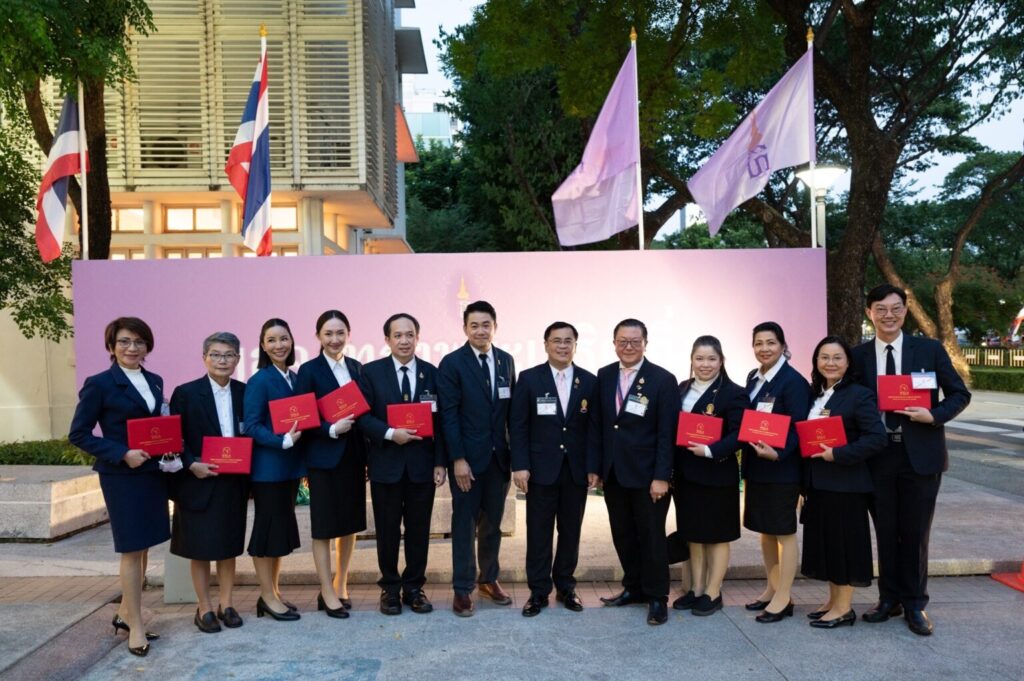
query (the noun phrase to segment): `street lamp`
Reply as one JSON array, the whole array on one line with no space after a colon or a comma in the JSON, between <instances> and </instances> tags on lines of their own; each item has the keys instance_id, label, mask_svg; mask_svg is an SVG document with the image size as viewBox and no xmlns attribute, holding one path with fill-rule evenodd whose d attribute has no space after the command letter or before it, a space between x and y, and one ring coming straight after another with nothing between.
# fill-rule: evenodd
<instances>
[{"instance_id":1,"label":"street lamp","mask_svg":"<svg viewBox=\"0 0 1024 681\"><path fill-rule=\"evenodd\" d=\"M826 232L825 227L826 221L825 198L828 189L846 173L848 169L844 166L826 164L807 168L796 173L797 178L813 192L815 206L816 228L817 234L812 233L812 248L816 245L815 241L824 248L826 243Z\"/></svg>"}]
</instances>

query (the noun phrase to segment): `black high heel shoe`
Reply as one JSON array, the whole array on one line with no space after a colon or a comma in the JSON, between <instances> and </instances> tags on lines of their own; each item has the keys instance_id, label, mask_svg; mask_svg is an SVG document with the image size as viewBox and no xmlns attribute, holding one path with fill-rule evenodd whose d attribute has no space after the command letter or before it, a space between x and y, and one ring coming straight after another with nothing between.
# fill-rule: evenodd
<instances>
[{"instance_id":1,"label":"black high heel shoe","mask_svg":"<svg viewBox=\"0 0 1024 681\"><path fill-rule=\"evenodd\" d=\"M772 623L781 621L786 617L792 617L794 610L794 605L791 601L783 610L777 613L772 613L766 609L759 615L755 618L757 622L764 623Z\"/></svg>"},{"instance_id":2,"label":"black high heel shoe","mask_svg":"<svg viewBox=\"0 0 1024 681\"><path fill-rule=\"evenodd\" d=\"M317 607L318 611L325 611L329 617L341 619L347 618L350 616L344 605L336 609L332 609L327 607L322 595L322 593L318 593L317 602Z\"/></svg>"},{"instance_id":3,"label":"black high heel shoe","mask_svg":"<svg viewBox=\"0 0 1024 681\"><path fill-rule=\"evenodd\" d=\"M846 625L853 626L856 620L856 615L855 611L851 609L850 611L840 617L829 620L820 619L809 622L810 626L816 628L831 629Z\"/></svg>"},{"instance_id":4,"label":"black high heel shoe","mask_svg":"<svg viewBox=\"0 0 1024 681\"><path fill-rule=\"evenodd\" d=\"M111 623L114 628L114 634L117 634L118 630L123 630L128 634L130 631L130 625L121 618L116 612ZM161 635L147 631L145 635L146 639L150 641L159 639ZM145 655L145 653L141 653L141 655Z\"/></svg>"},{"instance_id":5,"label":"black high heel shoe","mask_svg":"<svg viewBox=\"0 0 1024 681\"><path fill-rule=\"evenodd\" d=\"M147 656L147 655L151 646L147 643L142 646L138 647L133 647L129 646L128 649L130 653L136 656L143 657Z\"/></svg>"},{"instance_id":6,"label":"black high heel shoe","mask_svg":"<svg viewBox=\"0 0 1024 681\"><path fill-rule=\"evenodd\" d=\"M261 597L259 597L256 605L257 617L261 618L266 614L278 621L295 621L300 619L300 613L291 610L287 610L283 613L276 612L269 607Z\"/></svg>"}]
</instances>

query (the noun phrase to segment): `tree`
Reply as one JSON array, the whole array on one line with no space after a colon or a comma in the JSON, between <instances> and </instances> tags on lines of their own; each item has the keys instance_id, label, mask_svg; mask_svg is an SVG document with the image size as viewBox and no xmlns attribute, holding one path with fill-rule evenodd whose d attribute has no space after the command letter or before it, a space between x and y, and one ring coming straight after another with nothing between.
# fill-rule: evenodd
<instances>
[{"instance_id":1,"label":"tree","mask_svg":"<svg viewBox=\"0 0 1024 681\"><path fill-rule=\"evenodd\" d=\"M53 139L42 98L42 81L51 79L60 83L62 92L74 92L78 81L83 81L85 125L90 165L88 181L89 253L92 259L108 258L111 233L110 197L107 168L104 92L106 86L118 87L122 81L135 77L128 51L132 33L146 35L155 28L150 11L144 0L37 0L32 3L7 3L0 33L0 96L9 111L24 112L30 119L35 140L44 154L48 154ZM72 180L68 195L81 216L81 193L77 181Z\"/></svg>"}]
</instances>

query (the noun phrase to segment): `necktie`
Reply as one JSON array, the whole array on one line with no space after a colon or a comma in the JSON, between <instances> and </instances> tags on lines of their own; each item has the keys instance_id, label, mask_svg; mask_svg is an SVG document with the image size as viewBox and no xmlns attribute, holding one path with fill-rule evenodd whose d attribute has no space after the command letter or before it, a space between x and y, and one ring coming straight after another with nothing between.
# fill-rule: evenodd
<instances>
[{"instance_id":1,"label":"necktie","mask_svg":"<svg viewBox=\"0 0 1024 681\"><path fill-rule=\"evenodd\" d=\"M556 385L560 402L562 407L563 415L568 415L568 389L566 376L564 371L558 371L557 376Z\"/></svg>"},{"instance_id":2,"label":"necktie","mask_svg":"<svg viewBox=\"0 0 1024 681\"><path fill-rule=\"evenodd\" d=\"M486 353L480 353L479 355L481 366L484 376L485 383L488 389L489 396L491 396L493 392L488 364L488 357Z\"/></svg>"},{"instance_id":3,"label":"necktie","mask_svg":"<svg viewBox=\"0 0 1024 681\"><path fill-rule=\"evenodd\" d=\"M631 377L635 370L633 369L621 369L620 372L619 386L616 395L616 404L617 412L621 412L626 394L628 393L631 383Z\"/></svg>"},{"instance_id":4,"label":"necktie","mask_svg":"<svg viewBox=\"0 0 1024 681\"><path fill-rule=\"evenodd\" d=\"M411 400L411 386L408 374L408 367L402 366L400 369L402 373L401 386L403 401L408 402Z\"/></svg>"},{"instance_id":5,"label":"necktie","mask_svg":"<svg viewBox=\"0 0 1024 681\"><path fill-rule=\"evenodd\" d=\"M896 375L896 371L895 362L892 345L886 345L885 349L886 353L886 364L885 373L888 375ZM892 431L896 430L899 426L899 420L898 415L892 412L885 412L884 418L887 428Z\"/></svg>"}]
</instances>

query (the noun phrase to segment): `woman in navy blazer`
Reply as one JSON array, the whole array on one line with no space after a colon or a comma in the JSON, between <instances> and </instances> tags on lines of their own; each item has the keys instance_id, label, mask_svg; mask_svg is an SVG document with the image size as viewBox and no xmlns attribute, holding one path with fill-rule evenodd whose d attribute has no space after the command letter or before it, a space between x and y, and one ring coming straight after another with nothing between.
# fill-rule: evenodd
<instances>
[{"instance_id":1,"label":"woman in navy blazer","mask_svg":"<svg viewBox=\"0 0 1024 681\"><path fill-rule=\"evenodd\" d=\"M357 533L366 529L366 459L362 436L352 417L347 417L332 423L323 422L319 429L310 432L308 441L304 445L309 474L311 530L314 562L320 584L317 601L319 610L325 610L329 617L346 618L351 605L348 595L348 572ZM342 386L360 378L362 366L358 361L343 355L350 330L349 320L341 311L329 310L320 315L316 323L316 335L322 347L319 355L303 364L298 371L297 393L313 392L319 400ZM337 538L337 573L333 580L331 572L331 541Z\"/></svg>"},{"instance_id":2,"label":"woman in navy blazer","mask_svg":"<svg viewBox=\"0 0 1024 681\"><path fill-rule=\"evenodd\" d=\"M730 380L724 366L724 356L720 342L715 336L701 336L694 341L691 353L691 378L679 385L681 410L722 419L722 438L709 446L691 441L688 446L676 448L673 484L678 539L688 542L692 588L674 602L673 607L680 610L690 608L694 615L710 615L722 608L721 588L729 562L730 542L740 538L738 447L737 437L743 412L750 404L744 389Z\"/></svg>"},{"instance_id":3,"label":"woman in navy blazer","mask_svg":"<svg viewBox=\"0 0 1024 681\"><path fill-rule=\"evenodd\" d=\"M804 524L802 573L807 577L829 582L829 598L820 608L808 614L812 628L833 628L856 623L856 615L851 606L854 588L870 586L873 574L871 543L868 515L869 497L874 488L866 460L886 449L888 439L879 415L877 403L871 390L857 383L851 368L852 351L844 340L836 336L827 336L818 343L813 355L811 395L814 400L808 418L841 417L848 444L834 449L821 444L821 453L813 454L802 470L806 498L801 517Z\"/></svg>"},{"instance_id":4,"label":"woman in navy blazer","mask_svg":"<svg viewBox=\"0 0 1024 681\"><path fill-rule=\"evenodd\" d=\"M127 420L159 416L164 404L162 378L142 368L143 361L154 345L152 330L142 319L122 316L108 324L104 333L104 341L112 363L110 369L87 378L81 390L69 434L70 442L97 459L92 469L99 473L101 488L107 508L116 552L121 553L120 570L122 601L112 623L116 631L122 629L128 632L129 652L144 657L149 651L148 641L159 637L143 629L141 597L149 547L162 543L170 538L167 481L159 466L159 457L151 458L144 450L128 448ZM98 423L101 433L98 437L93 432Z\"/></svg>"},{"instance_id":5,"label":"woman in navy blazer","mask_svg":"<svg viewBox=\"0 0 1024 681\"><path fill-rule=\"evenodd\" d=\"M268 405L270 401L295 395L296 375L288 369L295 361L294 343L290 328L284 320L271 318L261 328L257 370L247 384L243 403L244 433L253 438L251 482L255 513L247 552L252 556L261 592L257 605L257 616L269 615L276 620L287 621L300 619L294 606L281 598L279 580L281 558L300 546L295 506L299 480L307 473L302 454L295 446L302 434L294 425L288 434L274 434Z\"/></svg>"},{"instance_id":6,"label":"woman in navy blazer","mask_svg":"<svg viewBox=\"0 0 1024 681\"><path fill-rule=\"evenodd\" d=\"M744 526L749 530L761 533L761 549L767 577L766 587L758 598L745 606L748 611L764 611L755 619L762 623L778 622L792 614L791 589L798 567L797 528L796 509L800 491L800 461L798 440L793 422L806 419L809 406L809 386L806 380L788 364L789 352L781 325L769 321L754 326L752 346L760 367L748 375L746 388L752 407L756 410L791 416L791 422L785 447L778 450L762 441L743 447L742 468L745 489Z\"/></svg>"}]
</instances>

